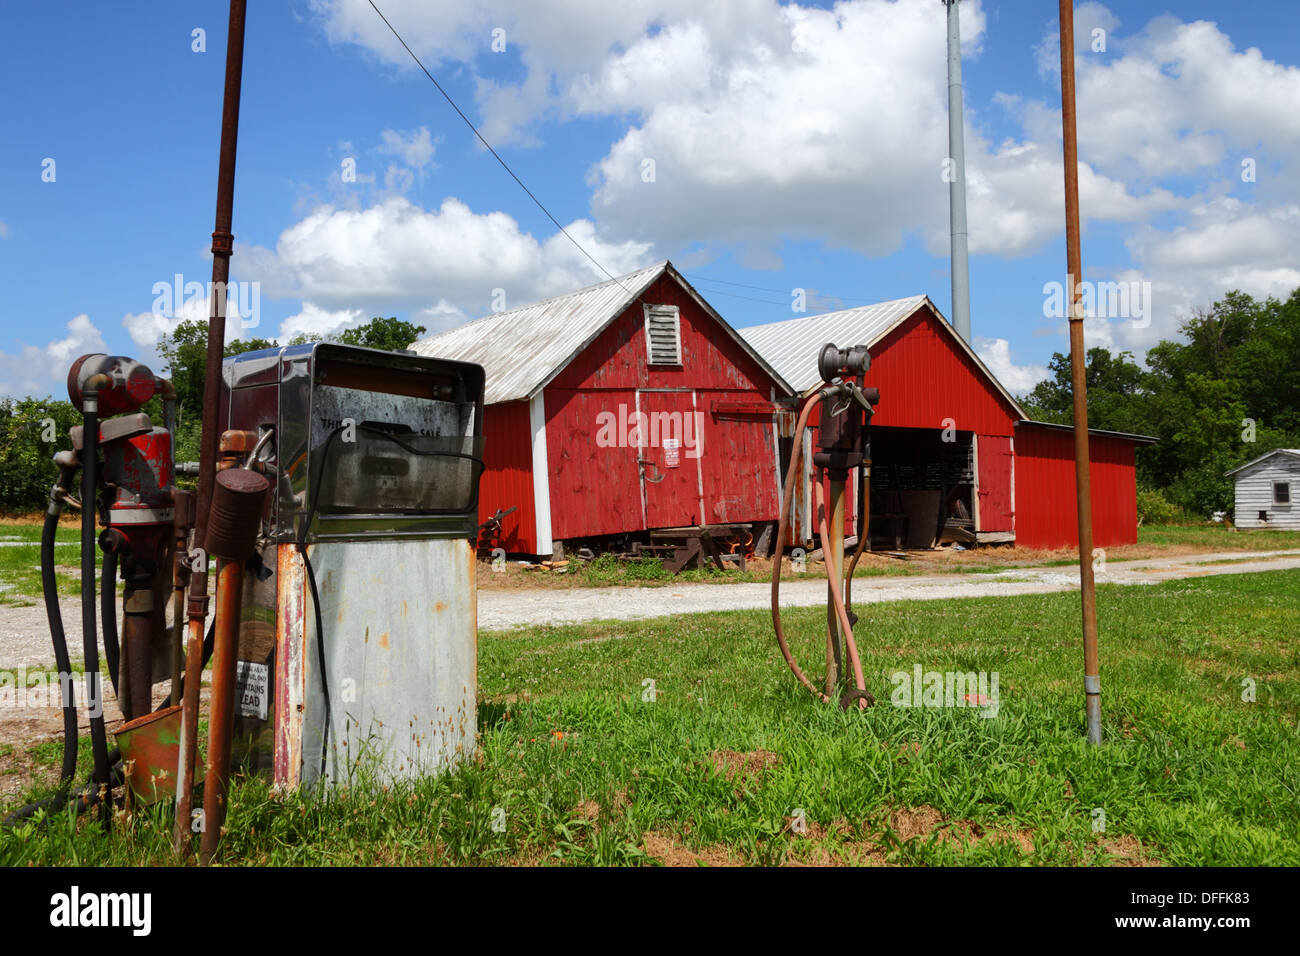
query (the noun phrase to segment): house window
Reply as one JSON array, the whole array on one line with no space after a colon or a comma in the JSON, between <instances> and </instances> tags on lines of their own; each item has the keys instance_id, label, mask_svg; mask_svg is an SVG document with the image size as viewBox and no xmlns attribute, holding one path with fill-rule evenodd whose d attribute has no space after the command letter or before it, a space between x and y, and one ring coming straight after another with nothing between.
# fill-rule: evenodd
<instances>
[{"instance_id":1,"label":"house window","mask_svg":"<svg viewBox=\"0 0 1300 956\"><path fill-rule=\"evenodd\" d=\"M1276 505L1286 505L1290 504L1290 486L1289 482L1273 482L1273 503Z\"/></svg>"},{"instance_id":2,"label":"house window","mask_svg":"<svg viewBox=\"0 0 1300 956\"><path fill-rule=\"evenodd\" d=\"M644 305L648 356L650 365L682 366L682 354L679 310L676 305Z\"/></svg>"}]
</instances>

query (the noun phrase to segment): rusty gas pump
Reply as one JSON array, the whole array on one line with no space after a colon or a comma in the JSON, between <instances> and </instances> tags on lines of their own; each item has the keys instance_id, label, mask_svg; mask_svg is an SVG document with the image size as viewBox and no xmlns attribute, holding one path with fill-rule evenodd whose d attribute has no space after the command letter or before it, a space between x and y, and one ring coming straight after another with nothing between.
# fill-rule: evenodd
<instances>
[{"instance_id":1,"label":"rusty gas pump","mask_svg":"<svg viewBox=\"0 0 1300 956\"><path fill-rule=\"evenodd\" d=\"M165 608L173 577L175 506L173 443L176 403L172 385L132 358L95 353L82 356L72 365L68 377L69 398L82 412L82 425L70 430L71 447L54 456L59 476L51 490L41 542L42 587L62 690L65 737L60 784L51 798L18 810L7 821L27 819L44 809L53 813L68 803L77 763L78 723L69 652L56 587L54 545L59 519L66 506L81 509L81 599L83 648L94 768L89 785L78 795L78 810L98 805L107 824L113 789L130 775L133 761L122 757L131 724L151 718L153 684L167 675L168 655ZM119 748L109 751L104 718L104 699L99 680L100 636L97 610L102 614L104 659L126 724L119 733ZM156 396L162 399L164 427L155 427L141 406ZM124 621L119 642L116 595L119 571L125 583ZM100 595L96 596L96 542L103 554ZM78 469L81 473L79 501L73 494Z\"/></svg>"},{"instance_id":2,"label":"rusty gas pump","mask_svg":"<svg viewBox=\"0 0 1300 956\"><path fill-rule=\"evenodd\" d=\"M867 690L853 632L857 619L851 608L851 577L867 544L869 529L870 422L880 398L878 389L865 387L865 374L870 366L870 355L865 345L842 349L827 343L818 354L817 366L824 385L806 398L800 410L794 435L793 452L783 492L772 578L772 613L775 632L782 655L800 683L825 703L837 699L841 708L870 706L875 699ZM826 677L820 690L803 673L790 650L781 622L779 594L781 561L795 485L801 480L803 437L816 408L821 407L817 450L813 453L813 488L815 513L828 580ZM849 474L858 472L858 531L856 548L849 567L845 568L844 541L845 496ZM823 488L824 478L829 481L829 506Z\"/></svg>"}]
</instances>

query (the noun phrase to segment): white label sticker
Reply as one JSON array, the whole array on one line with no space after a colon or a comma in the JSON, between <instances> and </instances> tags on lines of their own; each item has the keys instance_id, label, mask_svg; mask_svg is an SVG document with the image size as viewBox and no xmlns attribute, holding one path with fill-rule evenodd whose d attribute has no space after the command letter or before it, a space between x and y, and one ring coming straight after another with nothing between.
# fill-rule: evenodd
<instances>
[{"instance_id":1,"label":"white label sticker","mask_svg":"<svg viewBox=\"0 0 1300 956\"><path fill-rule=\"evenodd\" d=\"M663 440L662 445L664 451L665 461L665 466L669 468L679 468L680 454L679 450L680 444L679 440L675 438L668 438Z\"/></svg>"},{"instance_id":2,"label":"white label sticker","mask_svg":"<svg viewBox=\"0 0 1300 956\"><path fill-rule=\"evenodd\" d=\"M240 716L252 717L266 721L268 710L269 665L239 660L237 664L237 680L236 687L237 711Z\"/></svg>"}]
</instances>

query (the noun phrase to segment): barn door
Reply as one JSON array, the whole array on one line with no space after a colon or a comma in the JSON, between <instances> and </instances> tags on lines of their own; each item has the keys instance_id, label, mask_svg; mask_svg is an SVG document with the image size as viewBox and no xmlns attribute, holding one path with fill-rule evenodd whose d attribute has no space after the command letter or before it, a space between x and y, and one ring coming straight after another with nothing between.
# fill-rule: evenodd
<instances>
[{"instance_id":1,"label":"barn door","mask_svg":"<svg viewBox=\"0 0 1300 956\"><path fill-rule=\"evenodd\" d=\"M700 434L691 391L639 391L637 396L640 426L638 461L647 528L692 526L703 522L701 505Z\"/></svg>"},{"instance_id":2,"label":"barn door","mask_svg":"<svg viewBox=\"0 0 1300 956\"><path fill-rule=\"evenodd\" d=\"M1014 532L1013 476L1014 472L1012 438L1008 436L979 435L977 451L978 471L977 481L978 513L977 532Z\"/></svg>"}]
</instances>

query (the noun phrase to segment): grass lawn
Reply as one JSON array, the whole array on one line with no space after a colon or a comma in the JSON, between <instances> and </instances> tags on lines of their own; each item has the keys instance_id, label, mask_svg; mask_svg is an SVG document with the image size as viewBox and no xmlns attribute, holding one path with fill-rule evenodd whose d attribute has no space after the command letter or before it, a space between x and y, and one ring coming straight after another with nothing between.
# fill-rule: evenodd
<instances>
[{"instance_id":1,"label":"grass lawn","mask_svg":"<svg viewBox=\"0 0 1300 956\"><path fill-rule=\"evenodd\" d=\"M1077 596L1067 593L1009 598L881 604L864 609L858 630L870 687L880 701L866 713L842 713L806 697L780 662L766 613L744 612L482 634L480 642L480 755L454 774L387 789L361 787L323 799L274 795L262 781L242 780L234 786L223 860L237 864L567 863L572 864L846 862L916 864L1300 864L1300 646L1300 571L1279 571L1099 590L1105 744L1097 750L1084 745ZM164 864L171 861L169 808L159 806L104 838L88 818L0 834L0 864ZM891 707L889 673L926 669L998 672L999 713L990 719L974 708ZM823 648L821 609L786 614L797 655L814 674ZM1254 682L1255 702L1242 701L1246 678Z\"/></svg>"},{"instance_id":2,"label":"grass lawn","mask_svg":"<svg viewBox=\"0 0 1300 956\"><path fill-rule=\"evenodd\" d=\"M41 602L40 554L41 524L29 522L0 522L0 605L33 605ZM60 595L73 596L79 594L80 530L79 520L64 519L60 524L56 534L55 559L56 567L69 568L72 573L56 571Z\"/></svg>"}]
</instances>

